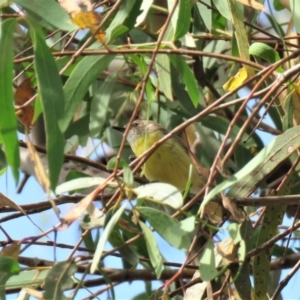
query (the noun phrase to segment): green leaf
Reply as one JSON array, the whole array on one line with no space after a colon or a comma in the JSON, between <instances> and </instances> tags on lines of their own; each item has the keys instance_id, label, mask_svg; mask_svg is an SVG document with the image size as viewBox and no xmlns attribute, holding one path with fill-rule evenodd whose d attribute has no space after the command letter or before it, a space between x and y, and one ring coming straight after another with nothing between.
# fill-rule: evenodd
<instances>
[{"instance_id":1,"label":"green leaf","mask_svg":"<svg viewBox=\"0 0 300 300\"><path fill-rule=\"evenodd\" d=\"M299 1L294 0L290 0L290 5L292 16L292 17L297 33L300 33L300 5Z\"/></svg>"},{"instance_id":2,"label":"green leaf","mask_svg":"<svg viewBox=\"0 0 300 300\"><path fill-rule=\"evenodd\" d=\"M190 1L188 0L179 0L179 4L176 9L173 16L172 20L172 24L174 18L175 26L175 30L173 40L176 41L187 33L191 24L191 12Z\"/></svg>"},{"instance_id":3,"label":"green leaf","mask_svg":"<svg viewBox=\"0 0 300 300\"><path fill-rule=\"evenodd\" d=\"M205 5L201 3L197 2L196 5L196 7L206 27L208 31L211 31L212 27L212 9L208 8L208 6L211 6L211 0L202 0L202 2L208 4L206 5Z\"/></svg>"},{"instance_id":4,"label":"green leaf","mask_svg":"<svg viewBox=\"0 0 300 300\"><path fill-rule=\"evenodd\" d=\"M21 269L17 261L16 262L13 258L5 256L0 256L0 271L6 273L10 274L11 275L15 275L19 273Z\"/></svg>"},{"instance_id":5,"label":"green leaf","mask_svg":"<svg viewBox=\"0 0 300 300\"><path fill-rule=\"evenodd\" d=\"M136 207L137 210L151 225L170 245L175 247L179 249L187 250L190 245L190 241L187 237L187 232L182 229L179 221L173 218L167 214L159 210L153 208L147 207Z\"/></svg>"},{"instance_id":6,"label":"green leaf","mask_svg":"<svg viewBox=\"0 0 300 300\"><path fill-rule=\"evenodd\" d=\"M177 69L186 87L186 89L194 106L197 107L199 104L200 98L200 94L198 88L197 82L193 73L183 57L174 55L169 55L169 58L174 67Z\"/></svg>"},{"instance_id":7,"label":"green leaf","mask_svg":"<svg viewBox=\"0 0 300 300\"><path fill-rule=\"evenodd\" d=\"M97 245L96 251L95 251L91 266L90 272L93 274L96 270L100 261L105 244L108 240L111 233L114 227L120 218L125 209L128 203L124 203L113 215L105 227L105 228Z\"/></svg>"},{"instance_id":8,"label":"green leaf","mask_svg":"<svg viewBox=\"0 0 300 300\"><path fill-rule=\"evenodd\" d=\"M110 100L114 90L117 77L117 72L114 73L107 77L103 83L98 89L92 100L91 105L89 128L91 137L99 137L102 133L104 125L108 118L108 112Z\"/></svg>"},{"instance_id":9,"label":"green leaf","mask_svg":"<svg viewBox=\"0 0 300 300\"><path fill-rule=\"evenodd\" d=\"M288 130L284 133L278 136L270 143L265 147L242 169L227 180L226 180L217 186L204 198L199 210L200 212L208 202L220 192L230 187L230 190L226 196L233 197L237 196L244 197L251 194L259 185L262 180L283 161L291 155L296 149L300 147L300 126L297 126Z\"/></svg>"},{"instance_id":10,"label":"green leaf","mask_svg":"<svg viewBox=\"0 0 300 300\"><path fill-rule=\"evenodd\" d=\"M166 98L170 100L173 100L172 88L171 84L170 63L168 55L164 54L157 54L155 60L155 65L157 73L158 81L158 87L161 92L165 94Z\"/></svg>"},{"instance_id":11,"label":"green leaf","mask_svg":"<svg viewBox=\"0 0 300 300\"><path fill-rule=\"evenodd\" d=\"M77 269L76 263L67 261L65 262L56 263L49 271L45 279L44 287L45 291L44 295L45 299L58 299L67 300L68 298L64 295L64 291L72 288L75 282L72 278Z\"/></svg>"},{"instance_id":12,"label":"green leaf","mask_svg":"<svg viewBox=\"0 0 300 300\"><path fill-rule=\"evenodd\" d=\"M105 39L106 43L110 43L113 40L122 35L123 35L134 27L136 19L140 13L140 9L142 2L142 0L137 0L135 1L122 1L122 2L113 20L109 26L106 30L106 34Z\"/></svg>"},{"instance_id":13,"label":"green leaf","mask_svg":"<svg viewBox=\"0 0 300 300\"><path fill-rule=\"evenodd\" d=\"M155 272L157 279L159 279L163 270L163 260L158 248L154 235L150 229L142 222L138 222L144 234L145 239L148 252L150 260Z\"/></svg>"},{"instance_id":14,"label":"green leaf","mask_svg":"<svg viewBox=\"0 0 300 300\"><path fill-rule=\"evenodd\" d=\"M140 69L143 75L145 75L147 71L147 64L146 64L144 56L140 56L130 54L130 55L127 56L130 57L133 61ZM156 98L153 97L155 97L153 92L150 79L148 79L146 83L146 95L149 102Z\"/></svg>"},{"instance_id":15,"label":"green leaf","mask_svg":"<svg viewBox=\"0 0 300 300\"><path fill-rule=\"evenodd\" d=\"M8 288L22 288L25 286L39 287L43 284L47 274L48 274L48 270L31 270L29 271L23 271L18 274L13 276L9 278L5 285L7 289Z\"/></svg>"},{"instance_id":16,"label":"green leaf","mask_svg":"<svg viewBox=\"0 0 300 300\"><path fill-rule=\"evenodd\" d=\"M56 28L66 31L71 31L79 28L74 24L72 22L68 14L56 1L52 0L43 1L37 0L30 0L32 1L24 0L15 0L14 2L18 4L24 8L27 12L35 21L43 20L47 21L50 25Z\"/></svg>"},{"instance_id":17,"label":"green leaf","mask_svg":"<svg viewBox=\"0 0 300 300\"><path fill-rule=\"evenodd\" d=\"M57 66L45 41L45 37L43 36L42 32L38 26L30 20L27 20L30 27L30 31L33 42L34 52L34 65L36 72L38 88L38 92L43 110L46 135L46 146L49 170L49 174L51 189L55 190L63 162L64 146L65 141L62 133L58 125L59 120L63 117L64 107L64 96L61 79L58 73Z\"/></svg>"},{"instance_id":18,"label":"green leaf","mask_svg":"<svg viewBox=\"0 0 300 300\"><path fill-rule=\"evenodd\" d=\"M204 126L209 128L222 134L226 134L228 126L230 125L230 121L228 119L218 116L207 116L203 118L201 118L201 124ZM240 145L248 149L251 147L257 146L257 145L254 139L248 135L249 134L244 133ZM237 125L233 125L233 126L230 137L233 140L235 140L237 135L239 134L240 129Z\"/></svg>"},{"instance_id":19,"label":"green leaf","mask_svg":"<svg viewBox=\"0 0 300 300\"><path fill-rule=\"evenodd\" d=\"M212 0L213 2L220 14L224 16L227 20L231 21L231 15L229 7L228 2L227 0Z\"/></svg>"},{"instance_id":20,"label":"green leaf","mask_svg":"<svg viewBox=\"0 0 300 300\"><path fill-rule=\"evenodd\" d=\"M271 63L274 63L280 60L281 59L277 51L275 50L270 46L266 44L258 42L254 42L249 48L249 54L252 55L257 56ZM283 72L283 70L280 66L277 70L279 72Z\"/></svg>"},{"instance_id":21,"label":"green leaf","mask_svg":"<svg viewBox=\"0 0 300 300\"><path fill-rule=\"evenodd\" d=\"M149 12L154 1L155 0L143 0L140 9L141 13L139 15L136 19L135 27L137 27L141 25L144 21L148 15Z\"/></svg>"},{"instance_id":22,"label":"green leaf","mask_svg":"<svg viewBox=\"0 0 300 300\"><path fill-rule=\"evenodd\" d=\"M139 259L140 257L136 249L136 244L132 245L126 245L125 248L123 245L127 242L126 241L121 235L119 230L117 229L118 230L113 230L109 237L109 241L113 246L114 247L123 246L118 251L120 252L122 258L126 260L128 262L133 266L134 266L139 263Z\"/></svg>"},{"instance_id":23,"label":"green leaf","mask_svg":"<svg viewBox=\"0 0 300 300\"><path fill-rule=\"evenodd\" d=\"M281 4L280 0L273 0L273 6L276 11L280 11L286 8Z\"/></svg>"},{"instance_id":24,"label":"green leaf","mask_svg":"<svg viewBox=\"0 0 300 300\"><path fill-rule=\"evenodd\" d=\"M13 39L16 20L12 19L9 19L1 22L0 40L0 74L1 78L0 83L0 104L1 108L0 129L0 133L3 144L4 144L6 157L8 163L11 167L15 181L18 182L19 177L19 173L18 171L20 163L18 139L17 134L17 122L14 109L13 90L12 81L13 83Z\"/></svg>"},{"instance_id":25,"label":"green leaf","mask_svg":"<svg viewBox=\"0 0 300 300\"><path fill-rule=\"evenodd\" d=\"M61 194L66 192L77 191L75 190L85 189L98 186L102 184L106 181L106 178L98 177L80 177L82 178L73 179L63 183L57 186L55 192L57 194ZM115 184L117 188L117 183L112 183L112 185Z\"/></svg>"},{"instance_id":26,"label":"green leaf","mask_svg":"<svg viewBox=\"0 0 300 300\"><path fill-rule=\"evenodd\" d=\"M14 275L18 274L21 268L20 267L17 261L16 261L10 257L2 256L0 256L0 297L1 299L5 299L5 288L7 280L13 275Z\"/></svg>"},{"instance_id":27,"label":"green leaf","mask_svg":"<svg viewBox=\"0 0 300 300\"><path fill-rule=\"evenodd\" d=\"M79 104L82 100L84 96L87 92L90 85L94 82L104 69L106 69L109 64L115 57L115 55L104 55L102 56L88 56L81 60L78 64L65 84L64 88L65 102L65 113L63 118L60 123L60 127L63 132L65 132L69 125Z\"/></svg>"},{"instance_id":28,"label":"green leaf","mask_svg":"<svg viewBox=\"0 0 300 300\"><path fill-rule=\"evenodd\" d=\"M221 272L220 272L216 269L216 265L214 247L212 240L209 240L206 245L200 257L199 266L200 276L203 281L209 281L217 277Z\"/></svg>"}]
</instances>

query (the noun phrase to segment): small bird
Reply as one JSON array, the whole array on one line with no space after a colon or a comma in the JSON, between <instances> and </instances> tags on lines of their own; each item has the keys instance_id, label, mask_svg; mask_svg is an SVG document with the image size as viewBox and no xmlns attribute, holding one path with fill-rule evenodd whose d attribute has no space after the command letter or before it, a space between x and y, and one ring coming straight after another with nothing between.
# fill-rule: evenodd
<instances>
[{"instance_id":1,"label":"small bird","mask_svg":"<svg viewBox=\"0 0 300 300\"><path fill-rule=\"evenodd\" d=\"M191 181L191 192L196 193L200 191L202 187L206 184L208 176L208 170L201 166L180 138L176 136L173 136L168 139L155 150L146 161L142 168L143 173L149 181L156 181L170 184L176 187L181 191L185 190L189 178L190 166L192 166ZM127 140L136 157L140 156L152 146L166 135L168 131L160 125L150 120L135 120L132 124L127 136ZM126 128L120 127L112 127L119 131L124 132Z\"/></svg>"}]
</instances>

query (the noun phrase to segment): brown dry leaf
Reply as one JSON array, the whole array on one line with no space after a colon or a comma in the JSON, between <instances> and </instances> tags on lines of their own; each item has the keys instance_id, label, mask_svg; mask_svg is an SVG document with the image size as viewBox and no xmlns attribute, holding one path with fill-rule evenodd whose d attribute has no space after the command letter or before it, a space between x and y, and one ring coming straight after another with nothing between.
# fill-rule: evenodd
<instances>
[{"instance_id":1,"label":"brown dry leaf","mask_svg":"<svg viewBox=\"0 0 300 300\"><path fill-rule=\"evenodd\" d=\"M223 211L222 207L219 203L213 202L211 201L205 205L203 213L204 213L212 224L216 224L220 223L223 219Z\"/></svg>"},{"instance_id":2,"label":"brown dry leaf","mask_svg":"<svg viewBox=\"0 0 300 300\"><path fill-rule=\"evenodd\" d=\"M289 0L279 0L280 4L290 11L291 11L290 2Z\"/></svg>"},{"instance_id":3,"label":"brown dry leaf","mask_svg":"<svg viewBox=\"0 0 300 300\"><path fill-rule=\"evenodd\" d=\"M231 237L227 237L229 238L226 238L219 243L217 243L215 247L215 251L228 261L231 262L237 261L238 259L237 254L237 250L238 246L236 245Z\"/></svg>"},{"instance_id":4,"label":"brown dry leaf","mask_svg":"<svg viewBox=\"0 0 300 300\"><path fill-rule=\"evenodd\" d=\"M65 215L62 219L64 224L59 228L61 229L65 229L65 226L63 225L69 225L72 223L84 214L89 205L91 204L96 195L95 194L94 196L95 192L93 192L91 193L85 197L78 203L67 213Z\"/></svg>"},{"instance_id":5,"label":"brown dry leaf","mask_svg":"<svg viewBox=\"0 0 300 300\"><path fill-rule=\"evenodd\" d=\"M33 163L36 176L37 179L40 184L46 193L49 193L50 189L50 182L42 163L40 157L30 139L29 136L28 130L25 130L26 142L30 155L31 159Z\"/></svg>"},{"instance_id":6,"label":"brown dry leaf","mask_svg":"<svg viewBox=\"0 0 300 300\"><path fill-rule=\"evenodd\" d=\"M237 88L243 84L243 83L248 77L247 71L245 67L242 67L244 68L239 69L238 73L234 76L229 79L223 86L223 89L227 92L229 92Z\"/></svg>"},{"instance_id":7,"label":"brown dry leaf","mask_svg":"<svg viewBox=\"0 0 300 300\"><path fill-rule=\"evenodd\" d=\"M34 96L35 92L33 88L31 86L31 82L30 78L26 78L16 89L14 97L16 106L21 106ZM18 118L24 125L28 127L32 125L32 121L34 116L34 109L30 104L20 109L17 108L17 112L16 113Z\"/></svg>"},{"instance_id":8,"label":"brown dry leaf","mask_svg":"<svg viewBox=\"0 0 300 300\"><path fill-rule=\"evenodd\" d=\"M6 196L4 194L0 193L0 207L10 207L15 209L21 212L25 215L26 215L26 212L18 205L12 200Z\"/></svg>"},{"instance_id":9,"label":"brown dry leaf","mask_svg":"<svg viewBox=\"0 0 300 300\"><path fill-rule=\"evenodd\" d=\"M44 298L44 294L38 291L33 288L28 287L24 287L23 290L25 290L27 294L28 294L38 299L43 300Z\"/></svg>"},{"instance_id":10,"label":"brown dry leaf","mask_svg":"<svg viewBox=\"0 0 300 300\"><path fill-rule=\"evenodd\" d=\"M20 253L21 245L19 243L15 242L13 242L13 243L7 246L3 247L0 253L0 256L7 256L12 258L16 260L18 260L18 257Z\"/></svg>"},{"instance_id":11,"label":"brown dry leaf","mask_svg":"<svg viewBox=\"0 0 300 300\"><path fill-rule=\"evenodd\" d=\"M254 0L236 0L236 1L248 6L252 7L253 9L262 10L260 11L265 11L266 9L264 5Z\"/></svg>"},{"instance_id":12,"label":"brown dry leaf","mask_svg":"<svg viewBox=\"0 0 300 300\"><path fill-rule=\"evenodd\" d=\"M222 203L225 209L226 209L231 213L233 217L237 222L241 223L243 222L245 218L241 212L238 209L235 203L231 201L228 197L226 197L224 193L221 193L222 201Z\"/></svg>"},{"instance_id":13,"label":"brown dry leaf","mask_svg":"<svg viewBox=\"0 0 300 300\"><path fill-rule=\"evenodd\" d=\"M96 12L92 11L89 11L85 12L80 12L72 15L72 22L76 24L79 28L84 29L89 29L94 33L97 29L99 25L101 22L101 18ZM96 34L96 38L101 42L103 42L105 37L105 33L104 32L100 30L101 31Z\"/></svg>"}]
</instances>

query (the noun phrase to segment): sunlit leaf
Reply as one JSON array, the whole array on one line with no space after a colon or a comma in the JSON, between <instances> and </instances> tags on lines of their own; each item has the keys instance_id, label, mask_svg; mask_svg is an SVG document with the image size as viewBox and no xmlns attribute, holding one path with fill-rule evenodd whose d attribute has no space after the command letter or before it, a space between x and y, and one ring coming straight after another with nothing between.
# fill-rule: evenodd
<instances>
[{"instance_id":1,"label":"sunlit leaf","mask_svg":"<svg viewBox=\"0 0 300 300\"><path fill-rule=\"evenodd\" d=\"M232 77L223 85L223 89L227 92L231 91L237 88L242 85L245 80L246 80L248 76L247 71L245 68L241 68L236 75Z\"/></svg>"},{"instance_id":2,"label":"sunlit leaf","mask_svg":"<svg viewBox=\"0 0 300 300\"><path fill-rule=\"evenodd\" d=\"M124 203L114 214L109 221L105 227L104 231L100 238L97 246L94 255L90 270L93 274L96 270L100 261L101 256L104 249L104 247L109 238L109 236L113 229L116 224L120 218L126 207L127 203Z\"/></svg>"}]
</instances>

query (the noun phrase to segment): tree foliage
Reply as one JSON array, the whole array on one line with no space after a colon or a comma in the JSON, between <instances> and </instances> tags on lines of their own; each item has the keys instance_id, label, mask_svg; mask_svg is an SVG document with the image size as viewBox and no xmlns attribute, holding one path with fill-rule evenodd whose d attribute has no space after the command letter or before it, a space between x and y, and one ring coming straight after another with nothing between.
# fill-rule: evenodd
<instances>
[{"instance_id":1,"label":"tree foliage","mask_svg":"<svg viewBox=\"0 0 300 300\"><path fill-rule=\"evenodd\" d=\"M149 282L141 287L137 299L182 299L226 298L230 295L237 299L276 299L299 268L299 256L295 240L299 226L299 134L300 130L299 43L295 32L300 32L299 4L295 1L274 1L268 4L285 13L288 26L284 26L260 1L226 0L140 0L90 1L17 0L1 1L0 72L0 162L2 176L10 169L16 183L21 183L20 175L24 173L35 177L47 195L47 201L20 205L1 193L1 224L14 224L4 231L0 261L1 295L18 292L43 299L95 298L108 291L113 299L123 297L116 289L121 283L141 280ZM205 188L194 196L163 183L148 183L139 173L143 158L129 159L131 152L123 136L110 126L130 124L136 118L151 119L167 128L171 133L180 135L203 166L211 170ZM45 210L55 212L56 220L49 229L37 224L41 229L38 234L30 233L17 240L12 239L13 229L21 218L26 218ZM45 237L71 230L73 222L79 223L82 234L75 244L45 242ZM54 258L36 260L31 249L38 247L41 254L49 245L53 248ZM184 253L180 261L164 251L159 240ZM85 157L79 157L78 152L92 140L97 146ZM99 146L102 150L102 160L91 160ZM285 268L293 268L289 274L279 279L278 274ZM68 203L74 203L65 214L59 210ZM64 248L69 250L66 257L58 259ZM150 284L160 279L159 289ZM111 267L104 258L116 261Z\"/></svg>"}]
</instances>

